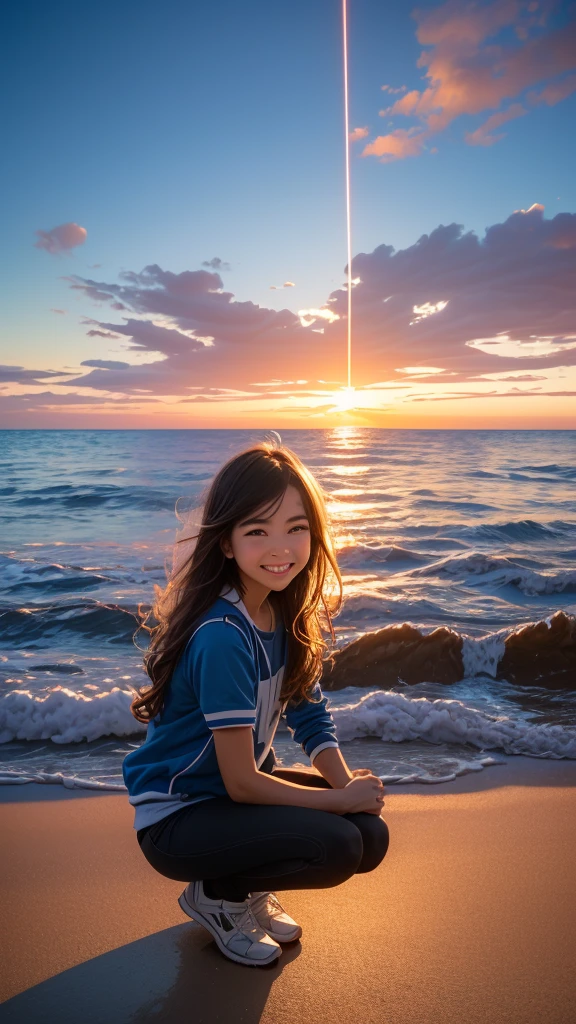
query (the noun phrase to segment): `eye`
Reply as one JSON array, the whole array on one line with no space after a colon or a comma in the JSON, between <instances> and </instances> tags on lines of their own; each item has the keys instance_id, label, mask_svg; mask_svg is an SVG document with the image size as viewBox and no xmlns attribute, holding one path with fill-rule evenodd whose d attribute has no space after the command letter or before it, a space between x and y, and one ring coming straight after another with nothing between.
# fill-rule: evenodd
<instances>
[{"instance_id":1,"label":"eye","mask_svg":"<svg viewBox=\"0 0 576 1024\"><path fill-rule=\"evenodd\" d=\"M250 536L254 534L261 533L263 532L262 528L255 528L247 533L246 536ZM288 532L292 532L293 529L308 531L308 526L298 525L294 527Z\"/></svg>"}]
</instances>

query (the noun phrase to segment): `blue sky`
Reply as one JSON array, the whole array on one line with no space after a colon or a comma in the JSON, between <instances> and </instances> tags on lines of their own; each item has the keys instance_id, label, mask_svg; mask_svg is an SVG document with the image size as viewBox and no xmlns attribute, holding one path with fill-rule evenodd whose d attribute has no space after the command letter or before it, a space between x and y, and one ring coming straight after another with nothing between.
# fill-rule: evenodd
<instances>
[{"instance_id":1,"label":"blue sky","mask_svg":"<svg viewBox=\"0 0 576 1024\"><path fill-rule=\"evenodd\" d=\"M114 352L96 347L81 320L87 316L110 322L111 313L95 306L63 276L111 282L123 271L138 273L151 263L175 274L196 270L216 256L231 266L221 274L224 289L240 300L273 310L318 308L343 284L346 261L341 3L337 0L295 0L289 5L252 0L248 3L102 3L95 9L62 1L49 5L24 1L11 7L3 48L5 159L3 173L4 218L2 363L56 371ZM476 114L461 114L428 140L422 154L386 163L374 156L361 156L364 145L377 136L418 122L379 116L379 111L407 92L425 89L425 68L416 65L423 48L409 4L371 0L349 0L350 127L367 128L366 140L351 145L353 253L370 253L383 243L403 250L442 224L458 223L482 236L487 226L503 223L515 211L542 203L545 218L576 211L576 91L553 103L525 101L529 86ZM518 10L494 37L500 45L522 47L524 39L515 29L529 18L528 40L574 26L574 3L529 4L500 0L473 8ZM492 145L469 145L464 139L497 110L516 102L524 103L526 112L502 126L503 138ZM36 233L72 222L86 228L86 243L57 254L35 247ZM472 6L455 0L452 4L420 3L420 21L440 10L448 21ZM565 59L559 81L566 82L571 63ZM390 97L382 85L405 90ZM270 289L291 280L295 287ZM551 77L532 83L540 90Z\"/></svg>"}]
</instances>

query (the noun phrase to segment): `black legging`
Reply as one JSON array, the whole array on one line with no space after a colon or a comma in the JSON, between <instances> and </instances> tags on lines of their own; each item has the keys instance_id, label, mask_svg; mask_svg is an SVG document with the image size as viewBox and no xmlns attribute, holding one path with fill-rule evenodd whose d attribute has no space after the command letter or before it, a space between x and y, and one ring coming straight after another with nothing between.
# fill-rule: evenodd
<instances>
[{"instance_id":1,"label":"black legging","mask_svg":"<svg viewBox=\"0 0 576 1024\"><path fill-rule=\"evenodd\" d=\"M240 803L225 795L192 804L137 832L137 839L146 858L154 869L168 878L183 881L211 880L213 892L220 899L243 901L250 892L299 889L328 888L342 883L354 874L371 871L379 865L387 852L389 837L387 825L381 817L367 812L340 814L301 806ZM274 769L275 760L273 748L259 770L300 785L332 788L322 776L292 769Z\"/></svg>"}]
</instances>

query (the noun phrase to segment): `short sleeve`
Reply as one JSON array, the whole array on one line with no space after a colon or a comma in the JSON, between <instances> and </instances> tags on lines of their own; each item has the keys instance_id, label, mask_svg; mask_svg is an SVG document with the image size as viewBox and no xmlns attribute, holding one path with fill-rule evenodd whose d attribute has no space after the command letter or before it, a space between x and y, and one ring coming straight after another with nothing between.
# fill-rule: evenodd
<instances>
[{"instance_id":1,"label":"short sleeve","mask_svg":"<svg viewBox=\"0 0 576 1024\"><path fill-rule=\"evenodd\" d=\"M203 624L193 637L189 650L190 666L194 691L208 727L212 730L237 726L254 726L256 721L256 667L254 657L248 641L240 629L230 622L217 621Z\"/></svg>"}]
</instances>

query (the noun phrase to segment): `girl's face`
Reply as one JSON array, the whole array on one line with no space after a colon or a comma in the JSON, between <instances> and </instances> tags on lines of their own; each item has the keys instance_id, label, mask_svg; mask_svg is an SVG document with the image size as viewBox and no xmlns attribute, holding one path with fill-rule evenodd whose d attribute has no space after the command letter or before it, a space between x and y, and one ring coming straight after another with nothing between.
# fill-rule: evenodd
<instances>
[{"instance_id":1,"label":"girl's face","mask_svg":"<svg viewBox=\"0 0 576 1024\"><path fill-rule=\"evenodd\" d=\"M243 576L269 590L281 591L307 563L310 556L310 527L299 492L294 485L289 485L280 505L271 517L265 518L264 513L256 512L252 518L236 524L231 533L231 540L221 543L226 557L234 557ZM284 571L275 573L274 568Z\"/></svg>"}]
</instances>

